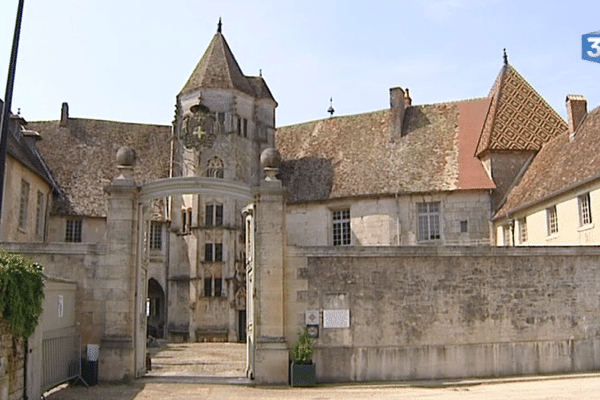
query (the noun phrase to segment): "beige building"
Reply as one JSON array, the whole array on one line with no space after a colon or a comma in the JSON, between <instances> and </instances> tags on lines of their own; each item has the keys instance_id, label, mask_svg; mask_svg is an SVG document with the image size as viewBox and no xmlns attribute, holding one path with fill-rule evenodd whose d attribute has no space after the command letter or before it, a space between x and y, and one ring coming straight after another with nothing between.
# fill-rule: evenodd
<instances>
[{"instance_id":1,"label":"beige building","mask_svg":"<svg viewBox=\"0 0 600 400\"><path fill-rule=\"evenodd\" d=\"M600 181L599 176L600 167L596 153L599 130L600 109L596 109L587 115L587 106L585 98L579 95L568 95L566 101L570 127L547 143L521 172L501 208L493 219L497 245L597 245L600 241L600 232L596 226L594 218L600 215L599 196Z\"/></svg>"},{"instance_id":2,"label":"beige building","mask_svg":"<svg viewBox=\"0 0 600 400\"><path fill-rule=\"evenodd\" d=\"M12 115L9 124L9 130L7 140L7 153L0 233L0 242L41 242L45 241L47 233L46 227L49 209L52 199L52 195L57 192L58 188L47 166L37 150L36 143L40 139L40 135L36 132L26 129L27 123L24 119L17 115Z\"/></svg>"}]
</instances>

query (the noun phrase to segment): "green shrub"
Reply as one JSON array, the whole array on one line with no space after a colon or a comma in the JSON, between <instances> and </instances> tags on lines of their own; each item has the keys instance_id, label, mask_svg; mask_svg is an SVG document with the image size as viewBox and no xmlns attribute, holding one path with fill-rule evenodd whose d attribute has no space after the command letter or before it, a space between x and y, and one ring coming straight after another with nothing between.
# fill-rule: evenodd
<instances>
[{"instance_id":1,"label":"green shrub","mask_svg":"<svg viewBox=\"0 0 600 400\"><path fill-rule=\"evenodd\" d=\"M303 330L298 331L298 340L292 348L291 356L292 360L295 364L312 364L312 356L314 351L313 342L313 338L309 334L306 326Z\"/></svg>"},{"instance_id":2,"label":"green shrub","mask_svg":"<svg viewBox=\"0 0 600 400\"><path fill-rule=\"evenodd\" d=\"M42 303L44 296L44 278L41 266L23 255L9 252L3 249L0 253L0 311L3 319L7 320L10 328L14 336L21 336L26 339L33 333L43 310Z\"/></svg>"}]
</instances>

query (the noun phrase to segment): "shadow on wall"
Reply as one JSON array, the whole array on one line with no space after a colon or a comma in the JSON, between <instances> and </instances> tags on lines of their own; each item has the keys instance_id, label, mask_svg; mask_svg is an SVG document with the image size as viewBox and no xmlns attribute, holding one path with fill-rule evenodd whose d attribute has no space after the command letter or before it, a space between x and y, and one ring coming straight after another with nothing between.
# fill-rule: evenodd
<instances>
[{"instance_id":1,"label":"shadow on wall","mask_svg":"<svg viewBox=\"0 0 600 400\"><path fill-rule=\"evenodd\" d=\"M289 191L291 202L322 200L328 198L331 192L334 173L331 161L320 157L310 156L294 160L287 160L282 163L278 177Z\"/></svg>"}]
</instances>

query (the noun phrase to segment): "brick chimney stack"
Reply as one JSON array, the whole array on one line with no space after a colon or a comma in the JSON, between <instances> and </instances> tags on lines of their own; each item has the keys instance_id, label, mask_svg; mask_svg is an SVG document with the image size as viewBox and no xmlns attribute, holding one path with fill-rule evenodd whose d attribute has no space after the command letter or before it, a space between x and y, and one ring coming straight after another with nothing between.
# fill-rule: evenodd
<instances>
[{"instance_id":1,"label":"brick chimney stack","mask_svg":"<svg viewBox=\"0 0 600 400\"><path fill-rule=\"evenodd\" d=\"M400 138L402 134L402 126L405 112L406 104L405 94L404 90L400 87L390 88L390 140L393 141Z\"/></svg>"},{"instance_id":2,"label":"brick chimney stack","mask_svg":"<svg viewBox=\"0 0 600 400\"><path fill-rule=\"evenodd\" d=\"M568 119L569 134L573 135L583 120L587 113L587 99L582 95L567 95L566 99L566 103Z\"/></svg>"}]
</instances>

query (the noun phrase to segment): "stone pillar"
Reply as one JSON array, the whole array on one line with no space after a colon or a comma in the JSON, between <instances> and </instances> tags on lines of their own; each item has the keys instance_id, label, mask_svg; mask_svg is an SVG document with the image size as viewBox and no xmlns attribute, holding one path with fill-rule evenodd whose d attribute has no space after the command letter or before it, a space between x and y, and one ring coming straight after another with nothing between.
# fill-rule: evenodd
<instances>
[{"instance_id":1,"label":"stone pillar","mask_svg":"<svg viewBox=\"0 0 600 400\"><path fill-rule=\"evenodd\" d=\"M257 383L262 384L288 384L289 354L287 345L284 339L284 284L283 280L285 256L285 213L284 190L280 181L275 178L275 173L269 173L266 180L262 181L256 195L256 205L255 224L256 228L255 239L256 252L255 257L255 285L256 289L255 308L256 337L255 350L256 355L254 372ZM261 158L261 163L265 169L274 169L278 166L264 160L264 155L272 149L266 149Z\"/></svg>"},{"instance_id":2,"label":"stone pillar","mask_svg":"<svg viewBox=\"0 0 600 400\"><path fill-rule=\"evenodd\" d=\"M107 254L103 274L106 278L98 281L105 298L105 328L100 345L99 364L99 381L124 381L135 377L135 356L136 284L137 202L138 189L131 175L135 154L132 149L121 148L117 157L121 174L105 189L108 204L107 225Z\"/></svg>"}]
</instances>

